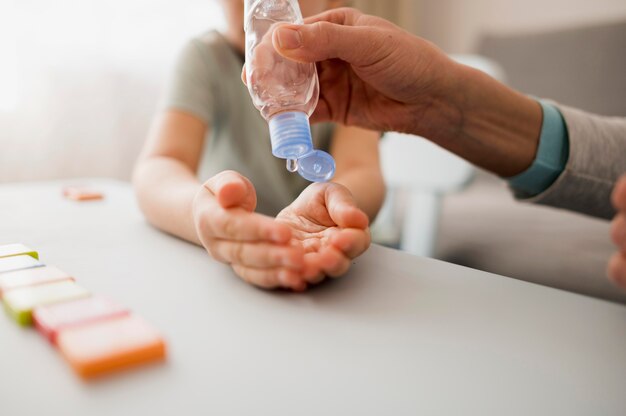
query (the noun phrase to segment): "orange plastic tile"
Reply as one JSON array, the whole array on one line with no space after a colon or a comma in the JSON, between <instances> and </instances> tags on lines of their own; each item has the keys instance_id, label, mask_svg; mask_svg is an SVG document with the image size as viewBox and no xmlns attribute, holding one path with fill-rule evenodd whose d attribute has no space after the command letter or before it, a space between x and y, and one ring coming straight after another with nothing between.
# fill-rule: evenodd
<instances>
[{"instance_id":1,"label":"orange plastic tile","mask_svg":"<svg viewBox=\"0 0 626 416\"><path fill-rule=\"evenodd\" d=\"M100 192L91 188L83 186L68 186L63 189L63 194L66 198L77 201L83 201L100 200L104 198L104 195Z\"/></svg>"},{"instance_id":2,"label":"orange plastic tile","mask_svg":"<svg viewBox=\"0 0 626 416\"><path fill-rule=\"evenodd\" d=\"M137 316L129 315L84 326L62 330L57 337L57 344L62 354L78 374L85 378L90 378L142 364L163 360L166 354L165 343L159 333Z\"/></svg>"},{"instance_id":3,"label":"orange plastic tile","mask_svg":"<svg viewBox=\"0 0 626 416\"><path fill-rule=\"evenodd\" d=\"M4 293L10 290L30 286L31 286L65 280L74 280L70 275L53 266L42 266L44 267L39 267L14 271L0 274L0 300Z\"/></svg>"}]
</instances>

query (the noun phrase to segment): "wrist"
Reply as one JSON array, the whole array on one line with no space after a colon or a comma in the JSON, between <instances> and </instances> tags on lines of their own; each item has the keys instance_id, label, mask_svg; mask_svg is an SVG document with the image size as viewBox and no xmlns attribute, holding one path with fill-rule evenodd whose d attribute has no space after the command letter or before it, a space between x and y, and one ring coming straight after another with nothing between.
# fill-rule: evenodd
<instances>
[{"instance_id":1,"label":"wrist","mask_svg":"<svg viewBox=\"0 0 626 416\"><path fill-rule=\"evenodd\" d=\"M210 196L209 190L202 183L198 188L191 203L190 209L190 213L194 227L195 241L203 246L204 244L201 237L201 231L204 227L203 222L208 218L206 213Z\"/></svg>"},{"instance_id":2,"label":"wrist","mask_svg":"<svg viewBox=\"0 0 626 416\"><path fill-rule=\"evenodd\" d=\"M506 178L516 195L521 198L535 196L548 189L564 171L569 155L569 139L566 125L562 115L556 107L546 102L539 100L542 109L543 117L541 133L535 159L530 167L523 172L513 177Z\"/></svg>"},{"instance_id":3,"label":"wrist","mask_svg":"<svg viewBox=\"0 0 626 416\"><path fill-rule=\"evenodd\" d=\"M445 121L449 124L440 130L441 134L433 139L436 143L478 166L502 176L513 176L527 169L532 163L536 155L542 122L542 107L534 100L504 85L483 72L458 63L453 63L448 71L447 87L449 92L446 98L448 108L444 112L449 115Z\"/></svg>"}]
</instances>

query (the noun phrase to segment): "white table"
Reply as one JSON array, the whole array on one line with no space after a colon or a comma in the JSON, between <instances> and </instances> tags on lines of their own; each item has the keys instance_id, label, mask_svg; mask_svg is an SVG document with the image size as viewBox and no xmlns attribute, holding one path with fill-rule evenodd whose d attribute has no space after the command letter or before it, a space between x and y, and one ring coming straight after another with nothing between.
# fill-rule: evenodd
<instances>
[{"instance_id":1,"label":"white table","mask_svg":"<svg viewBox=\"0 0 626 416\"><path fill-rule=\"evenodd\" d=\"M5 316L0 316L0 415L187 415L438 415L626 415L626 307L376 247L357 261L349 276L302 295L259 291L236 279L227 267L208 259L203 250L149 228L136 208L129 186L119 182L95 181L108 195L104 202L76 203L61 199L60 183L0 185L0 243L23 242L39 250L43 261L73 273L83 286L126 304L162 331L169 343L168 363L125 373L90 383L81 381L50 345L33 330L20 328Z\"/></svg>"}]
</instances>

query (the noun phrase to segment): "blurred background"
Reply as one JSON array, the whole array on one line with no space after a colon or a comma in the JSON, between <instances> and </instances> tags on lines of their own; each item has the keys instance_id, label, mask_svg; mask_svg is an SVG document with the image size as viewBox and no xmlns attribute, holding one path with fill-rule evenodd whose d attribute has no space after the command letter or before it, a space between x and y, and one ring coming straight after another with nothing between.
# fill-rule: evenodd
<instances>
[{"instance_id":1,"label":"blurred background","mask_svg":"<svg viewBox=\"0 0 626 416\"><path fill-rule=\"evenodd\" d=\"M206 30L223 26L223 19L218 0L0 0L0 182L8 182L104 176L128 181L135 158L145 138L171 65L185 40ZM515 204L502 181L477 171L421 140L394 137L384 141L383 163L410 150L425 155L422 162L398 170L386 165L391 198L378 227L379 241L413 252L544 284L619 300L603 276L610 249L607 223L537 207ZM357 7L392 20L412 32L429 39L460 60L479 67L522 91L599 113L626 116L626 0L471 0L360 0ZM433 154L442 161L432 165Z\"/></svg>"}]
</instances>

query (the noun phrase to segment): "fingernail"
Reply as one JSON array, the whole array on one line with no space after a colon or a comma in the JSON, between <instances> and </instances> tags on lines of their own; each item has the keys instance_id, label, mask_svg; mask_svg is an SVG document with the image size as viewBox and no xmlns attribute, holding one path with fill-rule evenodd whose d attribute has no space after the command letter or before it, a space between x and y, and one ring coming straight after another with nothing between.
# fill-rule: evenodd
<instances>
[{"instance_id":1,"label":"fingernail","mask_svg":"<svg viewBox=\"0 0 626 416\"><path fill-rule=\"evenodd\" d=\"M302 45L302 39L301 35L299 31L295 29L286 27L282 27L277 29L277 35L279 46L283 49L287 50L300 48Z\"/></svg>"}]
</instances>

